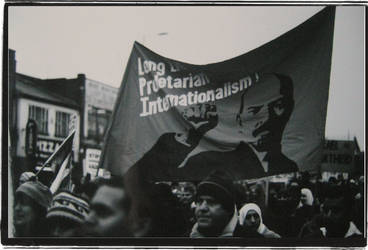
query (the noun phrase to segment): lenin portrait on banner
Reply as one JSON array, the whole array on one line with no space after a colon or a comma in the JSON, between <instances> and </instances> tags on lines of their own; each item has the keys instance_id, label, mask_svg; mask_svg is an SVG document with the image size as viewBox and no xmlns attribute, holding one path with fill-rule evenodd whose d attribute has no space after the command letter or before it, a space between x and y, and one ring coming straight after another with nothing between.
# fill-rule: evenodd
<instances>
[{"instance_id":1,"label":"lenin portrait on banner","mask_svg":"<svg viewBox=\"0 0 368 250\"><path fill-rule=\"evenodd\" d=\"M211 103L193 105L186 108L182 115L192 126L185 134L171 133L166 133L161 136L150 150L136 163L134 167L139 167L148 180L155 181L164 179L171 180L199 180L205 177L212 171L218 169L226 170L235 179L249 179L298 171L297 164L282 153L281 142L284 129L292 113L294 105L293 90L293 81L289 76L275 73L269 73L260 75L256 74L256 83L242 93L239 99L239 110L235 118L238 126L233 128L239 139L239 144L231 151L204 151L188 157L189 153L198 146L199 142L208 131L217 127L219 118L216 105Z\"/></svg>"}]
</instances>

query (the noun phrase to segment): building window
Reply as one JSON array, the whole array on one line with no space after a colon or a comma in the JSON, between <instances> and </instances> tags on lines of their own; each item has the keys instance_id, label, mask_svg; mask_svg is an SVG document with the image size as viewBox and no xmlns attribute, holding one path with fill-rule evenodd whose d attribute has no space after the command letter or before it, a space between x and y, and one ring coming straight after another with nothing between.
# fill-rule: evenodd
<instances>
[{"instance_id":1,"label":"building window","mask_svg":"<svg viewBox=\"0 0 368 250\"><path fill-rule=\"evenodd\" d=\"M64 112L56 111L56 115L55 130L55 136L58 137L67 137L69 132L69 126L70 118L70 114Z\"/></svg>"},{"instance_id":2,"label":"building window","mask_svg":"<svg viewBox=\"0 0 368 250\"><path fill-rule=\"evenodd\" d=\"M102 142L103 138L104 138L107 127L111 117L112 113L111 111L99 108L94 107L89 105L88 108L88 134L87 138L90 139L94 140L98 143Z\"/></svg>"},{"instance_id":3,"label":"building window","mask_svg":"<svg viewBox=\"0 0 368 250\"><path fill-rule=\"evenodd\" d=\"M29 117L27 118L35 120L37 124L39 134L48 135L48 110L44 108L32 105L30 105L29 108Z\"/></svg>"}]
</instances>

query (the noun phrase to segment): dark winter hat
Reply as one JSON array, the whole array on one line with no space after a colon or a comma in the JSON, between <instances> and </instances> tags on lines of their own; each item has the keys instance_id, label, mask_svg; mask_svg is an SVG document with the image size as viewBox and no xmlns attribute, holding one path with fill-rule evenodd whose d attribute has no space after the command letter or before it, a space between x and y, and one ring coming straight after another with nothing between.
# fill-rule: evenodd
<instances>
[{"instance_id":1,"label":"dark winter hat","mask_svg":"<svg viewBox=\"0 0 368 250\"><path fill-rule=\"evenodd\" d=\"M43 207L47 209L50 205L52 199L52 195L51 192L48 187L42 184L41 182L37 181L27 181L19 186L16 191L16 194L21 193L25 194L37 203Z\"/></svg>"},{"instance_id":2,"label":"dark winter hat","mask_svg":"<svg viewBox=\"0 0 368 250\"><path fill-rule=\"evenodd\" d=\"M201 182L197 185L197 197L203 195L207 195L212 197L218 201L227 211L232 212L234 211L235 203L234 190L234 186L231 177L225 171L216 170L213 172Z\"/></svg>"},{"instance_id":3,"label":"dark winter hat","mask_svg":"<svg viewBox=\"0 0 368 250\"><path fill-rule=\"evenodd\" d=\"M90 209L89 204L86 200L70 192L66 191L62 191L55 195L52 201L52 204L46 216L47 219L54 218L68 219L77 223L83 223L88 214Z\"/></svg>"}]
</instances>

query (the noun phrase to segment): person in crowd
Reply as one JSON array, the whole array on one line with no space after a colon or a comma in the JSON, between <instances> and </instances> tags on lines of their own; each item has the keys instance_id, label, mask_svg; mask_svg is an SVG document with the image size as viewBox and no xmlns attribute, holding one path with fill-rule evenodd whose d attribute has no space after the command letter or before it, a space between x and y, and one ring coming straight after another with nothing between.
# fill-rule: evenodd
<instances>
[{"instance_id":1,"label":"person in crowd","mask_svg":"<svg viewBox=\"0 0 368 250\"><path fill-rule=\"evenodd\" d=\"M193 184L190 182L185 182L181 183L181 190L178 195L178 197L181 203L190 205L194 200L196 190L194 184Z\"/></svg>"},{"instance_id":2,"label":"person in crowd","mask_svg":"<svg viewBox=\"0 0 368 250\"><path fill-rule=\"evenodd\" d=\"M194 212L195 206L195 202L196 189L194 184L190 182L183 182L181 187L182 189L178 196L180 202L183 209L183 215L185 219L186 225L188 231L184 234L188 235L195 222L195 216Z\"/></svg>"},{"instance_id":3,"label":"person in crowd","mask_svg":"<svg viewBox=\"0 0 368 250\"><path fill-rule=\"evenodd\" d=\"M48 236L48 230L46 220L46 214L49 207L52 199L52 195L48 187L47 187L40 182L36 180L27 181L22 184L16 189L15 196L14 218L15 236L18 237L39 237Z\"/></svg>"},{"instance_id":4,"label":"person in crowd","mask_svg":"<svg viewBox=\"0 0 368 250\"><path fill-rule=\"evenodd\" d=\"M301 215L308 220L312 218L313 214L313 210L314 198L311 190L307 188L302 188L301 191L300 203L298 204L297 213L303 214Z\"/></svg>"},{"instance_id":5,"label":"person in crowd","mask_svg":"<svg viewBox=\"0 0 368 250\"><path fill-rule=\"evenodd\" d=\"M353 221L361 232L363 232L365 223L364 216L364 176L361 176L358 181L357 187L357 191L353 193L354 197L353 198L353 217Z\"/></svg>"},{"instance_id":6,"label":"person in crowd","mask_svg":"<svg viewBox=\"0 0 368 250\"><path fill-rule=\"evenodd\" d=\"M343 186L345 183L345 181L342 174L341 173L337 175L337 185L339 186Z\"/></svg>"},{"instance_id":7,"label":"person in crowd","mask_svg":"<svg viewBox=\"0 0 368 250\"><path fill-rule=\"evenodd\" d=\"M302 171L304 172L300 172L300 179L299 184L301 188L306 188L312 191L314 191L313 189L313 185L311 180L311 176L309 172L307 171Z\"/></svg>"},{"instance_id":8,"label":"person in crowd","mask_svg":"<svg viewBox=\"0 0 368 250\"><path fill-rule=\"evenodd\" d=\"M87 200L91 200L98 187L98 183L100 179L105 179L101 177L98 177L92 180L91 178L91 174L90 173L86 173L88 174L80 178L79 182L76 186L74 190L74 193L80 194L80 196Z\"/></svg>"},{"instance_id":9,"label":"person in crowd","mask_svg":"<svg viewBox=\"0 0 368 250\"><path fill-rule=\"evenodd\" d=\"M331 186L337 186L338 182L336 178L337 177L331 176L328 180L328 185Z\"/></svg>"},{"instance_id":10,"label":"person in crowd","mask_svg":"<svg viewBox=\"0 0 368 250\"><path fill-rule=\"evenodd\" d=\"M171 188L168 184L163 183L153 184L151 191L146 195L149 195L151 200L149 209L147 210L146 214L140 214L141 218L145 218L149 223L146 227L146 233L139 236L144 237L182 237L187 235L190 226L189 222L186 218L184 208L177 197L172 193Z\"/></svg>"},{"instance_id":11,"label":"person in crowd","mask_svg":"<svg viewBox=\"0 0 368 250\"><path fill-rule=\"evenodd\" d=\"M255 184L250 186L250 191L249 202L247 203L254 203L258 205L262 210L264 210L266 205L265 204L265 192L263 186L263 184L259 181L258 180Z\"/></svg>"},{"instance_id":12,"label":"person in crowd","mask_svg":"<svg viewBox=\"0 0 368 250\"><path fill-rule=\"evenodd\" d=\"M259 206L257 204L253 203L249 203L247 204L246 204L240 209L239 214L239 223L242 227L242 233L239 235L243 237L256 238L280 238L280 235L272 231L266 227L263 223L261 210Z\"/></svg>"},{"instance_id":13,"label":"person in crowd","mask_svg":"<svg viewBox=\"0 0 368 250\"><path fill-rule=\"evenodd\" d=\"M295 213L291 218L290 233L292 233L288 236L294 237L298 236L299 233L303 225L307 222L311 220L314 215L314 209L313 204L314 200L312 192L307 188L302 188L301 190L300 201L295 211Z\"/></svg>"},{"instance_id":14,"label":"person in crowd","mask_svg":"<svg viewBox=\"0 0 368 250\"><path fill-rule=\"evenodd\" d=\"M57 237L70 237L74 236L74 232L84 223L85 219L88 215L89 211L89 205L88 201L81 197L75 194L68 191L61 191L53 196L51 205L46 216L50 227L50 236Z\"/></svg>"},{"instance_id":15,"label":"person in crowd","mask_svg":"<svg viewBox=\"0 0 368 250\"><path fill-rule=\"evenodd\" d=\"M268 205L264 211L262 220L271 228L277 232L282 236L286 234L289 221L290 213L288 208L289 204L288 193L286 187L281 187L278 191L271 189L269 193Z\"/></svg>"},{"instance_id":16,"label":"person in crowd","mask_svg":"<svg viewBox=\"0 0 368 250\"><path fill-rule=\"evenodd\" d=\"M98 187L90 203L90 211L81 229L77 236L81 235L89 237L129 237L133 236L132 228L129 222L129 213L131 205L131 198L126 191L123 178L113 177L110 179L101 179L98 184Z\"/></svg>"},{"instance_id":17,"label":"person in crowd","mask_svg":"<svg viewBox=\"0 0 368 250\"><path fill-rule=\"evenodd\" d=\"M346 193L342 193L335 189L331 188L330 187L328 195L322 205L323 212L319 215L314 217L312 221L308 222L302 227L299 237L308 238L352 238L363 237L361 232L351 220L351 207L350 198Z\"/></svg>"},{"instance_id":18,"label":"person in crowd","mask_svg":"<svg viewBox=\"0 0 368 250\"><path fill-rule=\"evenodd\" d=\"M207 237L232 237L235 229L238 225L238 219L235 204L235 199L233 189L233 184L231 178L224 172L218 170L213 172L206 178L198 184L197 189L195 214L198 221L194 225L190 237L194 238Z\"/></svg>"},{"instance_id":19,"label":"person in crowd","mask_svg":"<svg viewBox=\"0 0 368 250\"><path fill-rule=\"evenodd\" d=\"M285 230L282 235L282 236L287 237L297 237L299 231L295 231L298 227L300 231L300 226L297 222L298 220L296 211L297 211L298 204L300 203L301 191L300 185L298 184L297 180L293 179L294 180L291 180L289 185L287 189L287 197L284 208L285 208L286 215L285 224Z\"/></svg>"}]
</instances>

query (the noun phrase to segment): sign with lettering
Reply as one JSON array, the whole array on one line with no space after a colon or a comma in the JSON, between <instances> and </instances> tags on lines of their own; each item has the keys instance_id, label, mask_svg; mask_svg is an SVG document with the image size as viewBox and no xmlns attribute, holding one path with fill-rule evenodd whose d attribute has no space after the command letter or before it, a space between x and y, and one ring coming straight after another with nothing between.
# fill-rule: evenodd
<instances>
[{"instance_id":1,"label":"sign with lettering","mask_svg":"<svg viewBox=\"0 0 368 250\"><path fill-rule=\"evenodd\" d=\"M90 105L97 108L108 110L113 110L114 105L117 97L118 91L118 89L93 80L87 79L86 78L85 101L86 105Z\"/></svg>"},{"instance_id":2,"label":"sign with lettering","mask_svg":"<svg viewBox=\"0 0 368 250\"><path fill-rule=\"evenodd\" d=\"M27 122L26 129L25 148L25 152L28 158L29 157L35 157L37 152L37 138L38 134L37 133L37 124L34 120L30 120Z\"/></svg>"},{"instance_id":3,"label":"sign with lettering","mask_svg":"<svg viewBox=\"0 0 368 250\"><path fill-rule=\"evenodd\" d=\"M37 164L42 165L51 155L58 147L62 144L63 140L59 140L44 138L39 138L37 141L37 152L38 150L37 159Z\"/></svg>"},{"instance_id":4,"label":"sign with lettering","mask_svg":"<svg viewBox=\"0 0 368 250\"><path fill-rule=\"evenodd\" d=\"M324 144L323 155L321 167L321 172L343 172L348 173L354 171L354 154L355 146L354 141L330 140L326 140Z\"/></svg>"},{"instance_id":5,"label":"sign with lettering","mask_svg":"<svg viewBox=\"0 0 368 250\"><path fill-rule=\"evenodd\" d=\"M88 148L87 150L86 148L85 166L85 174L89 173L93 179L95 177L98 169L99 159L100 161L101 150L97 149Z\"/></svg>"}]
</instances>

